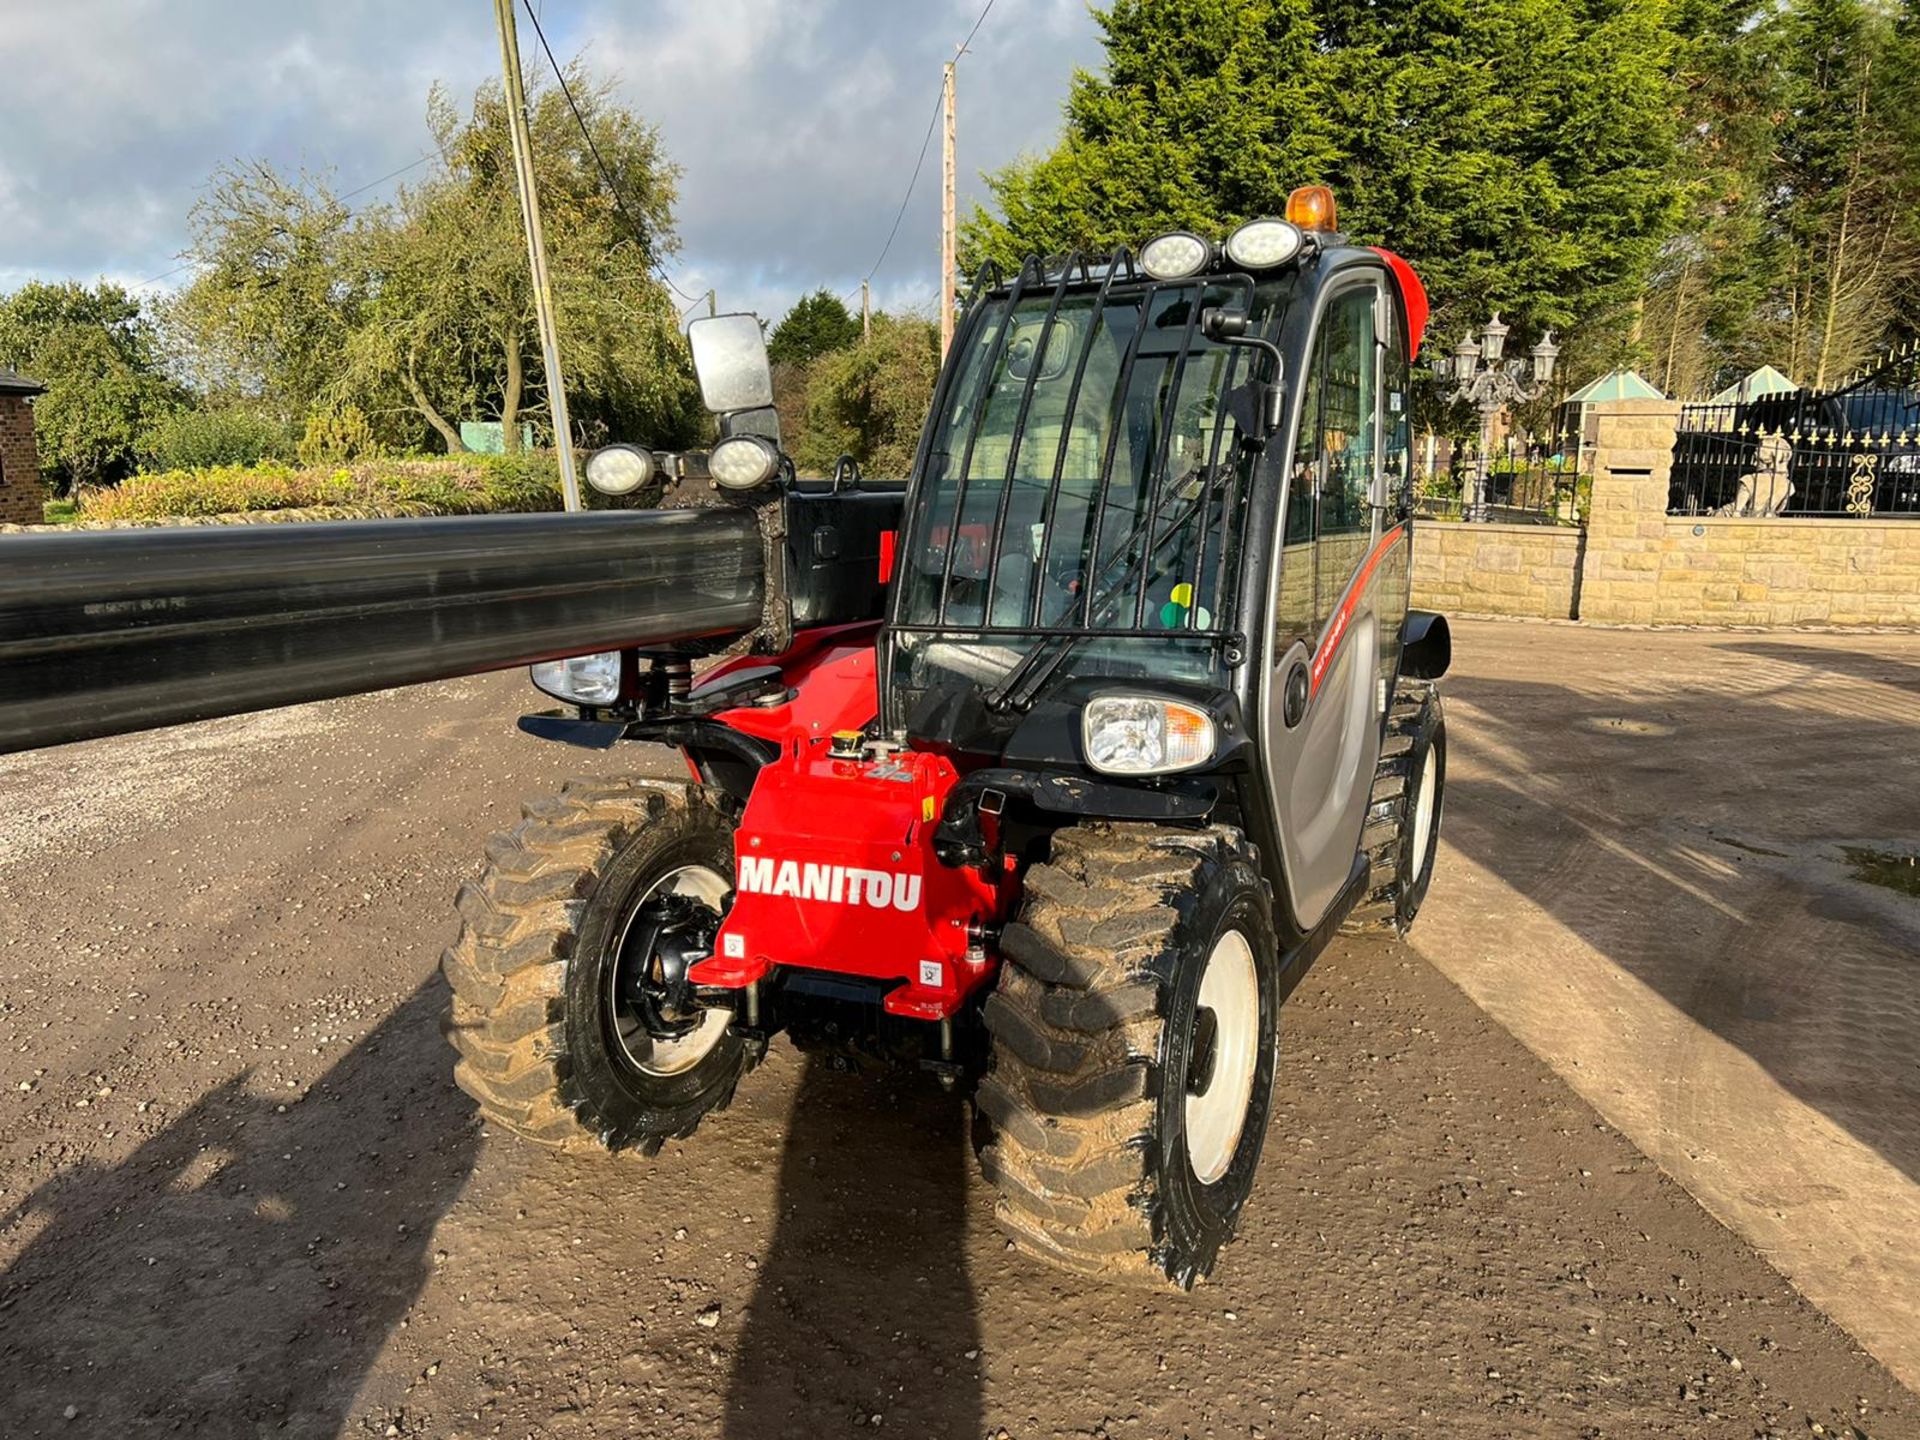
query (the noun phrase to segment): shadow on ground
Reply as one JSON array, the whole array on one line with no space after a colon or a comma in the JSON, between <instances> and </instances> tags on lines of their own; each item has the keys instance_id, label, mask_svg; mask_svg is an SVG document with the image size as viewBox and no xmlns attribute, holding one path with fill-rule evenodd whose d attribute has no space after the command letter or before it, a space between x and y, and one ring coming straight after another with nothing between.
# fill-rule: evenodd
<instances>
[{"instance_id":1,"label":"shadow on ground","mask_svg":"<svg viewBox=\"0 0 1920 1440\"><path fill-rule=\"evenodd\" d=\"M730 1374L724 1434L731 1440L834 1434L881 1419L888 1434L972 1438L983 1432L979 1324L966 1259L968 1177L972 1164L967 1106L925 1080L839 1074L812 1058L799 1079L778 1184L777 1215Z\"/></svg>"},{"instance_id":2,"label":"shadow on ground","mask_svg":"<svg viewBox=\"0 0 1920 1440\"><path fill-rule=\"evenodd\" d=\"M427 1281L431 1232L469 1175L479 1137L467 1103L453 1088L436 1026L443 994L437 975L343 1056L305 1096L282 1111L239 1076L202 1096L118 1165L82 1164L31 1194L17 1213L42 1228L0 1280L0 1434L54 1432L105 1436L170 1430L197 1437L337 1436L383 1343Z\"/></svg>"},{"instance_id":3,"label":"shadow on ground","mask_svg":"<svg viewBox=\"0 0 1920 1440\"><path fill-rule=\"evenodd\" d=\"M1790 641L1750 639L1722 642L1715 649L1762 659L1795 662L1823 670L1892 686L1920 694L1920 666L1896 657L1857 650L1796 644Z\"/></svg>"},{"instance_id":4,"label":"shadow on ground","mask_svg":"<svg viewBox=\"0 0 1920 1440\"><path fill-rule=\"evenodd\" d=\"M1895 659L1837 649L1758 642L1714 646L1752 657L1735 663L1701 651L1698 675L1649 676L1645 685L1607 696L1540 681L1468 676L1449 683L1450 696L1474 708L1470 720L1456 724L1458 759L1449 776L1447 839L1576 935L1697 1022L1747 1053L1788 1090L1920 1182L1920 975L1920 904L1852 881L1840 857L1841 841L1861 839L1920 846L1920 710L1881 686L1912 688L1913 667Z\"/></svg>"}]
</instances>

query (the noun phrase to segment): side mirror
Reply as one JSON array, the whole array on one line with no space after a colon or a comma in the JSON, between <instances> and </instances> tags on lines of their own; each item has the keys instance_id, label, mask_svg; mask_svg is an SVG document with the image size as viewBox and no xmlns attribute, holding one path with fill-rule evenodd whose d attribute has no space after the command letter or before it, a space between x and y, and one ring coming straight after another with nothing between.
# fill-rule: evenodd
<instances>
[{"instance_id":1,"label":"side mirror","mask_svg":"<svg viewBox=\"0 0 1920 1440\"><path fill-rule=\"evenodd\" d=\"M777 446L782 443L779 415L777 410L772 405L748 410L731 413L722 417L720 428L723 437L747 434L759 436L771 440Z\"/></svg>"},{"instance_id":2,"label":"side mirror","mask_svg":"<svg viewBox=\"0 0 1920 1440\"><path fill-rule=\"evenodd\" d=\"M1202 334L1213 343L1257 349L1269 358L1271 379L1261 387L1250 379L1247 388L1254 401L1248 413L1240 418L1242 433L1260 445L1277 432L1285 416L1284 360L1277 346L1264 339L1248 335L1249 317L1246 311L1221 307L1207 307L1201 311L1199 326Z\"/></svg>"},{"instance_id":3,"label":"side mirror","mask_svg":"<svg viewBox=\"0 0 1920 1440\"><path fill-rule=\"evenodd\" d=\"M745 312L697 319L688 326L688 338L705 408L717 414L763 409L773 405L772 377L763 334L758 318Z\"/></svg>"}]
</instances>

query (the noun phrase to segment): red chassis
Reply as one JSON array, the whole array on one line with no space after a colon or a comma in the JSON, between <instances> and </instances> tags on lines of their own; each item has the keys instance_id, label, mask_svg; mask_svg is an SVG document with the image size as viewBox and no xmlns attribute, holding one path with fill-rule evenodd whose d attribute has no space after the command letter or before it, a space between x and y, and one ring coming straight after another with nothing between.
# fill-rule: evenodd
<instances>
[{"instance_id":1,"label":"red chassis","mask_svg":"<svg viewBox=\"0 0 1920 1440\"><path fill-rule=\"evenodd\" d=\"M713 956L694 965L688 978L702 987L745 988L782 966L898 983L883 998L888 1014L934 1022L951 1018L996 971L982 938L1005 917L1017 890L1010 875L997 887L975 870L945 866L936 859L931 840L948 795L961 776L942 755L904 750L876 755L836 754L835 734L859 733L876 715L874 624L805 631L777 662L791 698L772 707L750 706L719 712L716 721L780 747L779 756L760 771L735 834L737 877L734 901L716 937ZM715 667L693 691L721 682L740 668L766 662L742 660Z\"/></svg>"}]
</instances>

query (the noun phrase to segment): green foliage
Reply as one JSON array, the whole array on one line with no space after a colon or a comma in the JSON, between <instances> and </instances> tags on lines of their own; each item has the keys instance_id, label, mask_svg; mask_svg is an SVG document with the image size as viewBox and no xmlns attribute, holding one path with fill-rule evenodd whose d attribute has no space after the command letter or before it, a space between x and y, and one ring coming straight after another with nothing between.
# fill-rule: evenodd
<instances>
[{"instance_id":1,"label":"green foliage","mask_svg":"<svg viewBox=\"0 0 1920 1440\"><path fill-rule=\"evenodd\" d=\"M260 162L222 172L194 215L198 276L170 314L205 384L263 396L298 425L315 413L358 408L379 449L460 448L459 420L498 419L513 450L524 422L549 429L504 101L495 84L481 89L464 111L438 86L428 96L428 120L442 164L392 203L353 216L320 180L286 178ZM676 312L654 269L676 249L672 219L677 175L653 127L611 99L609 87L574 65L568 77L598 151L618 180L624 207L615 202L559 89L535 83L530 93L533 145L572 416L582 439L632 438L672 446L692 441L702 420ZM366 437L334 437L365 449Z\"/></svg>"},{"instance_id":2,"label":"green foliage","mask_svg":"<svg viewBox=\"0 0 1920 1440\"><path fill-rule=\"evenodd\" d=\"M807 364L821 356L854 345L861 337L861 323L838 297L823 288L799 300L772 332L768 346L769 360L775 364Z\"/></svg>"},{"instance_id":3,"label":"green foliage","mask_svg":"<svg viewBox=\"0 0 1920 1440\"><path fill-rule=\"evenodd\" d=\"M1912 297L1920 265L1920 61L1911 9L1856 0L1796 0L1793 4L1761 5L1752 0L1686 0L1674 10L1684 92L1680 171L1686 180L1687 222L1663 254L1646 299L1644 349L1650 377L1672 394L1701 395L1769 362L1807 384L1830 385L1885 344L1911 335L1919 318Z\"/></svg>"},{"instance_id":4,"label":"green foliage","mask_svg":"<svg viewBox=\"0 0 1920 1440\"><path fill-rule=\"evenodd\" d=\"M139 453L145 468L152 470L174 470L257 464L261 460L285 458L290 449L286 426L275 416L254 406L239 405L201 409L179 409L161 416L144 432Z\"/></svg>"},{"instance_id":5,"label":"green foliage","mask_svg":"<svg viewBox=\"0 0 1920 1440\"><path fill-rule=\"evenodd\" d=\"M1054 151L988 178L999 213L977 210L965 226L965 256L1010 268L1022 254L1134 244L1170 226L1220 236L1243 218L1281 212L1290 189L1305 182L1333 185L1348 232L1407 254L1429 283L1442 332L1502 309L1523 333L1585 321L1621 323L1679 209L1669 161L1673 140L1670 40L1658 0L1270 0L1120 0L1100 16L1108 56L1104 73L1078 73L1066 106L1066 132Z\"/></svg>"},{"instance_id":6,"label":"green foliage","mask_svg":"<svg viewBox=\"0 0 1920 1440\"><path fill-rule=\"evenodd\" d=\"M295 509L325 509L345 515L414 515L544 511L561 508L557 468L545 457L467 457L366 461L348 465L295 467L276 463L175 470L136 476L114 487L80 491L80 519L87 521L167 519Z\"/></svg>"},{"instance_id":7,"label":"green foliage","mask_svg":"<svg viewBox=\"0 0 1920 1440\"><path fill-rule=\"evenodd\" d=\"M815 473L826 473L842 453L853 455L866 473L881 477L903 477L908 473L931 398L938 367L938 329L924 318L874 315L871 342L823 355L813 365L807 381L806 425L794 452L798 466Z\"/></svg>"},{"instance_id":8,"label":"green foliage","mask_svg":"<svg viewBox=\"0 0 1920 1440\"><path fill-rule=\"evenodd\" d=\"M295 454L302 465L315 465L379 457L383 449L365 413L357 405L341 404L316 409L309 414Z\"/></svg>"},{"instance_id":9,"label":"green foliage","mask_svg":"<svg viewBox=\"0 0 1920 1440\"><path fill-rule=\"evenodd\" d=\"M336 382L347 338L363 318L369 278L355 262L352 212L323 183L309 177L287 178L257 159L218 169L188 217L193 236L190 255L200 272L168 307L167 321L183 339L202 389L262 395L290 422L308 412Z\"/></svg>"},{"instance_id":10,"label":"green foliage","mask_svg":"<svg viewBox=\"0 0 1920 1440\"><path fill-rule=\"evenodd\" d=\"M95 286L31 282L0 300L0 364L40 380L48 391L35 401L36 432L42 471L62 486L110 480L133 469L139 439L159 416L179 403L179 389L161 372L154 328L140 301L119 286L104 281Z\"/></svg>"}]
</instances>

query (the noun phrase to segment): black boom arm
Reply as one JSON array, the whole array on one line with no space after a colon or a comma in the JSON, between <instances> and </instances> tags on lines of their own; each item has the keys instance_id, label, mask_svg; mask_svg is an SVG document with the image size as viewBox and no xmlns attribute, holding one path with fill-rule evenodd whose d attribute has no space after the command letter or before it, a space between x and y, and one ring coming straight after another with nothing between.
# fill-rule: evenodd
<instances>
[{"instance_id":1,"label":"black boom arm","mask_svg":"<svg viewBox=\"0 0 1920 1440\"><path fill-rule=\"evenodd\" d=\"M754 517L743 510L705 509L152 529L0 538L0 753L492 670L593 651L717 639L752 632L763 620L763 544Z\"/></svg>"}]
</instances>

